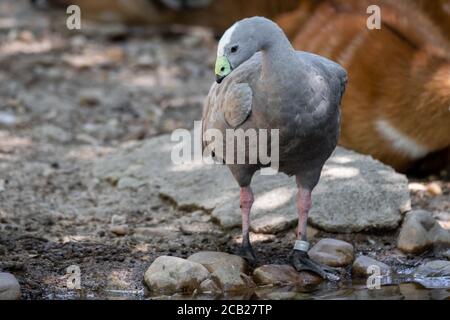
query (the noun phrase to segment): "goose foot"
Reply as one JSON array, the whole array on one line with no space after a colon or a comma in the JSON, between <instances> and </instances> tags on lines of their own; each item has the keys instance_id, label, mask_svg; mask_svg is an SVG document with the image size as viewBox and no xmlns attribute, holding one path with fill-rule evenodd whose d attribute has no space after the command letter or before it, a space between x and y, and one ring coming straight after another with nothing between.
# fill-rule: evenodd
<instances>
[{"instance_id":1,"label":"goose foot","mask_svg":"<svg viewBox=\"0 0 450 320\"><path fill-rule=\"evenodd\" d=\"M326 266L316 262L311 259L306 251L294 250L291 256L291 262L294 267L298 272L303 271L310 271L319 275L324 279L331 281L339 281L340 279L339 275L340 273L338 269Z\"/></svg>"}]
</instances>

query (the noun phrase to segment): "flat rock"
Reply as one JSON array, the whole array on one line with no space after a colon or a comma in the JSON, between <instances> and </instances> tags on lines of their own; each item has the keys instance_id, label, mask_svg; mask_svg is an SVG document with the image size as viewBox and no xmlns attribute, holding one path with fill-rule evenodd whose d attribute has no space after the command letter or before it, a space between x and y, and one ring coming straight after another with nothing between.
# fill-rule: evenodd
<instances>
[{"instance_id":1,"label":"flat rock","mask_svg":"<svg viewBox=\"0 0 450 320\"><path fill-rule=\"evenodd\" d=\"M414 276L419 277L450 277L450 261L442 260L434 260L436 261L431 261L421 265L418 267L414 275Z\"/></svg>"},{"instance_id":2,"label":"flat rock","mask_svg":"<svg viewBox=\"0 0 450 320\"><path fill-rule=\"evenodd\" d=\"M209 277L210 273L205 267L198 263L184 259L170 256L160 256L152 263L145 273L144 280L149 289L153 291L169 293L180 292L192 292L200 287L201 283Z\"/></svg>"},{"instance_id":3,"label":"flat rock","mask_svg":"<svg viewBox=\"0 0 450 320\"><path fill-rule=\"evenodd\" d=\"M339 240L325 238L327 239L322 239L315 245L310 249L308 253L311 259L323 264L333 267L344 267L352 263L354 259L354 249L352 245L346 242Z\"/></svg>"},{"instance_id":4,"label":"flat rock","mask_svg":"<svg viewBox=\"0 0 450 320\"><path fill-rule=\"evenodd\" d=\"M450 231L443 229L433 217L431 213L423 210L415 210L406 214L397 242L397 247L404 252L416 254L420 253L434 246L436 247L443 246L450 246Z\"/></svg>"},{"instance_id":5,"label":"flat rock","mask_svg":"<svg viewBox=\"0 0 450 320\"><path fill-rule=\"evenodd\" d=\"M212 273L222 268L228 268L237 270L240 272L245 273L248 267L247 263L242 257L235 255L230 254L223 252L206 251L202 251L194 254L188 257L188 260L202 264L206 268Z\"/></svg>"},{"instance_id":6,"label":"flat rock","mask_svg":"<svg viewBox=\"0 0 450 320\"><path fill-rule=\"evenodd\" d=\"M387 275L391 274L391 268L386 264L376 260L367 256L360 256L355 259L355 260L353 264L352 271L353 276L360 277L365 277L369 276L373 274L373 270L371 273L369 269L372 266L378 267L380 271L380 275L384 276Z\"/></svg>"},{"instance_id":7,"label":"flat rock","mask_svg":"<svg viewBox=\"0 0 450 320\"><path fill-rule=\"evenodd\" d=\"M255 286L251 278L246 275L248 267L246 262L242 257L222 252L203 251L194 254L189 257L188 260L203 265L211 274L211 278L222 291L241 291Z\"/></svg>"},{"instance_id":8,"label":"flat rock","mask_svg":"<svg viewBox=\"0 0 450 320\"><path fill-rule=\"evenodd\" d=\"M289 285L308 286L312 286L320 284L322 282L322 278L316 275L309 272L297 272L292 266L288 265L264 265L254 270L253 274L253 278L256 284L261 285Z\"/></svg>"},{"instance_id":9,"label":"flat rock","mask_svg":"<svg viewBox=\"0 0 450 320\"><path fill-rule=\"evenodd\" d=\"M0 272L0 300L16 300L20 299L21 295L21 292L20 285L16 278L12 275L13 274Z\"/></svg>"},{"instance_id":10,"label":"flat rock","mask_svg":"<svg viewBox=\"0 0 450 320\"><path fill-rule=\"evenodd\" d=\"M241 220L239 205L239 188L226 166L205 164L200 160L175 164L171 159L171 153L178 154L179 149L173 149L179 142L171 142L171 135L164 135L134 145L95 162L93 173L97 178L113 182L120 186L129 185L131 180L133 186L150 185L158 189L161 195L172 200L178 207L193 209L207 209L222 226L227 228L240 226ZM313 193L313 204L310 214L310 223L321 229L332 232L356 232L375 229L397 228L402 218L402 212L409 210L410 200L407 180L405 176L397 173L392 169L369 157L338 147L323 169L321 180ZM274 233L294 226L297 221L295 201L296 185L293 179L281 174L271 176L256 174L252 183L255 195L255 201L252 212L251 229L257 233ZM201 141L197 131L192 140Z\"/></svg>"}]
</instances>

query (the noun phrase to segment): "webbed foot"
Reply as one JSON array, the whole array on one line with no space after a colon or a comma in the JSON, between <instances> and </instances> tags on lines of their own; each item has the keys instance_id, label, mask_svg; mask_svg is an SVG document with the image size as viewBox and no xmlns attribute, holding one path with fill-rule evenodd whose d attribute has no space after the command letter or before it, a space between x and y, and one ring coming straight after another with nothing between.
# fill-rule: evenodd
<instances>
[{"instance_id":1,"label":"webbed foot","mask_svg":"<svg viewBox=\"0 0 450 320\"><path fill-rule=\"evenodd\" d=\"M294 267L298 271L310 271L317 274L323 278L330 281L339 281L340 279L339 275L340 273L338 269L326 266L316 262L311 259L306 251L294 250L291 256L291 262Z\"/></svg>"}]
</instances>

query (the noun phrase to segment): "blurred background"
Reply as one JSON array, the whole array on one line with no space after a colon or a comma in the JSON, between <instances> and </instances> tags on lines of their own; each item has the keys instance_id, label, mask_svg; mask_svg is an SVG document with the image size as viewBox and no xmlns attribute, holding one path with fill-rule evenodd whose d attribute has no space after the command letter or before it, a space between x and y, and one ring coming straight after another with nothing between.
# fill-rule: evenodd
<instances>
[{"instance_id":1,"label":"blurred background","mask_svg":"<svg viewBox=\"0 0 450 320\"><path fill-rule=\"evenodd\" d=\"M338 62L348 69L350 77L347 93L343 102L343 119L341 145L365 154L369 154L401 171L423 176L432 173L446 175L449 161L450 129L450 57L450 2L446 0L361 1L351 0L283 0L279 1L259 0L248 1L200 0L132 0L128 1L84 0L69 1L61 0L32 0L34 7L49 16L54 8L66 9L69 4L77 4L82 10L84 27L77 37L70 33L83 50L82 40L89 36L106 36L106 40L118 44L139 34L156 50L165 46L158 46L148 37L150 33L162 35L166 32L195 38L193 47L199 51L214 47L214 40L235 21L252 15L262 15L276 20L286 32L297 49L318 53ZM187 42L179 61L192 69L204 69L206 81L213 56L210 52L193 52ZM369 30L366 25L369 14L366 9L375 3L381 10L381 30ZM97 55L104 55L103 59L125 62L132 57L120 47L103 49ZM147 134L152 130L169 130L179 119L170 118L157 119L155 124L141 130ZM161 65L148 50L138 58L137 66L142 72L152 59L156 66ZM196 59L205 53L207 63L197 65L188 63L189 55ZM178 48L170 48L160 56L168 58L176 52ZM178 75L188 80L193 80L192 74L183 71ZM65 28L54 21L53 25L61 36ZM199 113L199 108L193 107L189 114L195 118ZM207 91L199 87L197 91L200 97ZM174 90L185 98L186 94L179 90ZM92 26L94 21L103 27ZM148 77L155 73L145 72ZM190 117L184 125L189 126ZM142 27L138 30L131 31L138 26ZM207 29L196 29L200 25ZM179 66L172 65L172 71Z\"/></svg>"},{"instance_id":2,"label":"blurred background","mask_svg":"<svg viewBox=\"0 0 450 320\"><path fill-rule=\"evenodd\" d=\"M151 261L155 253L168 251L186 255L196 251L195 243L211 243L207 249L226 251L230 239L203 215L196 217L206 223L209 233L196 236L171 232L175 224L184 222L183 215L158 196L157 191L143 188L137 194L127 190L119 190L88 176L94 161L122 147L181 128L192 128L194 120L201 118L203 100L213 81L217 42L223 32L237 20L248 16L261 15L274 19L285 31L297 49L318 53L342 64L349 71L349 83L343 102L341 145L373 157L409 175L413 205L435 212L450 212L449 161L450 155L450 0L168 0L0 0L0 228L0 253L9 251L8 257L0 261L0 268L20 272L32 264L32 272L23 280L27 297L42 297L41 285L56 286L63 280L48 275L49 270L61 273L61 261L83 256L86 269L117 270L107 279L92 277L92 286L101 286L105 280L120 284L141 277L143 266L132 267L135 261ZM164 237L151 233L155 243L130 243L104 231L111 221L111 212L128 216L129 224L140 225L144 223L166 227ZM81 30L68 30L66 8L70 3L81 7ZM381 30L369 30L365 24L369 15L366 11L371 3L381 7ZM286 233L286 247L279 251L280 242L274 244L279 257L287 254L291 235ZM28 232L56 239L50 244L38 236L22 236ZM169 248L166 240L172 236L180 242ZM114 268L114 262L121 266L123 273ZM273 254L268 244L267 252Z\"/></svg>"}]
</instances>

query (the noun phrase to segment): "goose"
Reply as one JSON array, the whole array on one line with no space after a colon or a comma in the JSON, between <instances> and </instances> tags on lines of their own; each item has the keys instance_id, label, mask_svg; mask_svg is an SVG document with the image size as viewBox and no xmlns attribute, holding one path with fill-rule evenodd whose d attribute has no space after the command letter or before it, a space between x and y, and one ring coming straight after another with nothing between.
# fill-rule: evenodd
<instances>
[{"instance_id":1,"label":"goose","mask_svg":"<svg viewBox=\"0 0 450 320\"><path fill-rule=\"evenodd\" d=\"M319 180L323 166L334 150L338 142L340 126L340 105L347 81L347 72L339 64L318 55L294 50L286 35L276 23L264 17L252 17L238 21L225 32L219 42L215 67L216 80L211 87L204 105L202 120L202 144L204 152L209 150L214 157L227 165L240 188L240 205L242 217L242 238L241 255L252 264L256 264L256 257L250 242L249 231L251 209L255 199L251 187L251 180L256 172L271 165L257 159L256 163L250 161L246 153L244 163L226 161L228 149L217 150L217 144L212 143L208 130L215 130L225 134L231 130L239 130L243 132L256 129L259 141L259 130L278 130L277 150L278 154L277 171L295 177L298 190L296 199L298 215L297 239L294 244L290 260L297 271L307 270L318 274L325 279L338 280L337 270L317 263L308 256L307 220L311 204L311 194ZM248 152L253 147L250 141L246 141L244 148L231 150L235 153ZM271 139L266 141L269 153L274 152Z\"/></svg>"}]
</instances>

